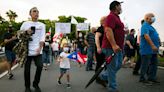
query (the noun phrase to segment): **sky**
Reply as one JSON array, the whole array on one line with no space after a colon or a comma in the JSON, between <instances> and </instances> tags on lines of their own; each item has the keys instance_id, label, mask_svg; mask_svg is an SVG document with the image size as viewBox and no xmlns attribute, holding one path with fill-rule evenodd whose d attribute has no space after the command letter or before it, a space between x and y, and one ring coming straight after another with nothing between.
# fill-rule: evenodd
<instances>
[{"instance_id":1,"label":"sky","mask_svg":"<svg viewBox=\"0 0 164 92\"><path fill-rule=\"evenodd\" d=\"M16 19L16 21L22 21L26 20L30 17L29 15L29 11L32 7L36 6L39 10L40 13L38 18L43 19L58 20L58 16L64 15L68 16L72 15L74 16L78 16L87 18L86 24L87 23L91 23L91 26L98 26L100 25L99 21L101 17L109 14L109 4L114 0L0 0L0 14L3 18L8 19L6 16L6 11L10 10L10 9L16 12L18 16ZM164 3L164 0L117 0L119 1L123 1L122 8L123 11L121 15L120 16L121 19L128 28L131 29L133 28L137 30L141 28L140 22L144 17L145 14L150 12L154 13L156 18L156 22L153 25L157 30L162 41L164 41L164 18L163 16L164 12L164 8L162 4Z\"/></svg>"}]
</instances>

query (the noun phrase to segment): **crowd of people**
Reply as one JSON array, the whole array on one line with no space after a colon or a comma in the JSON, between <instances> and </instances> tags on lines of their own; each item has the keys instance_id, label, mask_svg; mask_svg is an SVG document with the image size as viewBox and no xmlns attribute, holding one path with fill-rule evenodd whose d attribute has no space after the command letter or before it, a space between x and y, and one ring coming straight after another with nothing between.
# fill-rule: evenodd
<instances>
[{"instance_id":1,"label":"crowd of people","mask_svg":"<svg viewBox=\"0 0 164 92\"><path fill-rule=\"evenodd\" d=\"M62 84L61 79L65 73L66 74L67 82L67 87L69 88L71 87L70 82L70 73L69 75L70 67L70 61L67 57L71 51L77 51L83 54L87 54L87 59L85 71L91 71L95 70L95 74L104 62L106 62L106 57L110 57L113 53L115 54L112 59L110 63L106 65L103 71L96 80L97 83L102 85L108 89L108 92L119 92L117 85L116 77L116 73L120 70L121 67L126 67L129 63L129 66L127 67L134 68L132 75L140 75L139 82L152 85L155 83L160 83L157 78L158 50L160 44L159 35L156 29L152 25L155 21L155 15L152 13L147 13L144 17L141 23L141 30L139 30L138 34L135 38L136 29L131 29L130 32L125 32L124 25L119 16L122 12L121 3L123 2L113 1L109 6L110 11L109 15L101 17L100 22L101 26L97 28L92 26L89 33L87 33L85 37L84 34L80 32L78 34L77 40L70 43L67 37L64 36L61 41L56 40L52 41L50 36L46 34L45 24L38 21L39 13L38 9L35 7L31 8L29 13L32 20L24 22L20 28L21 32L26 34L31 35L31 40L28 40L28 50L25 63L24 61L24 74L25 88L25 92L31 92L30 84L31 86L30 78L30 74L31 62L34 61L36 66L36 72L35 77L33 82L33 86L36 92L41 92L39 85L41 74L43 69L47 70L52 60L49 58L52 52L54 61L59 62L60 70L60 74L57 82L59 85ZM9 27L8 32L4 35L5 49L5 53L9 64L8 71L8 78L12 80L13 74L11 70L12 64L16 59L16 54L11 50L19 41L17 37L12 34L12 27ZM135 64L135 56L137 56L137 60ZM93 64L97 64L94 70ZM79 63L80 67L81 65L80 61ZM135 54L137 50L137 55Z\"/></svg>"}]
</instances>

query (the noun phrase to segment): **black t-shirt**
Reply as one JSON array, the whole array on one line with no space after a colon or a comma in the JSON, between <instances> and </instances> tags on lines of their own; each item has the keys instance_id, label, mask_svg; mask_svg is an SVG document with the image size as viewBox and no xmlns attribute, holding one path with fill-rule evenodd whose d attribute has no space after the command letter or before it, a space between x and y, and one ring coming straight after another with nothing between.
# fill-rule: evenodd
<instances>
[{"instance_id":1,"label":"black t-shirt","mask_svg":"<svg viewBox=\"0 0 164 92\"><path fill-rule=\"evenodd\" d=\"M5 50L10 50L11 52L13 48L16 44L16 40L12 40L14 41L11 41L5 44ZM8 39L8 40L12 38L12 36L15 36L11 33L6 33L4 36L4 40L7 39Z\"/></svg>"},{"instance_id":2,"label":"black t-shirt","mask_svg":"<svg viewBox=\"0 0 164 92\"><path fill-rule=\"evenodd\" d=\"M43 50L48 52L50 48L50 42L52 41L45 41L43 48Z\"/></svg>"},{"instance_id":3,"label":"black t-shirt","mask_svg":"<svg viewBox=\"0 0 164 92\"><path fill-rule=\"evenodd\" d=\"M84 46L84 37L78 37L77 44L78 49L79 48L83 48Z\"/></svg>"},{"instance_id":4,"label":"black t-shirt","mask_svg":"<svg viewBox=\"0 0 164 92\"><path fill-rule=\"evenodd\" d=\"M98 32L102 34L100 38L99 37L100 45L101 47L103 39L104 31L104 27L101 25L97 30L96 32Z\"/></svg>"},{"instance_id":5,"label":"black t-shirt","mask_svg":"<svg viewBox=\"0 0 164 92\"><path fill-rule=\"evenodd\" d=\"M135 40L134 35L130 35L130 33L126 38L127 41L128 39L133 47L135 46ZM125 43L125 48L130 49L130 47L126 44Z\"/></svg>"}]
</instances>

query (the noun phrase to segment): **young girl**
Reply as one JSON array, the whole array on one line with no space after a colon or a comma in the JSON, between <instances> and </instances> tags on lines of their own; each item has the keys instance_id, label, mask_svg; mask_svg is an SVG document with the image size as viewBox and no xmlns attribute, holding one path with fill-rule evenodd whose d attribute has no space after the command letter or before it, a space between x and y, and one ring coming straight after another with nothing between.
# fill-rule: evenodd
<instances>
[{"instance_id":1,"label":"young girl","mask_svg":"<svg viewBox=\"0 0 164 92\"><path fill-rule=\"evenodd\" d=\"M63 52L60 53L59 62L60 60L60 73L59 77L57 81L59 85L63 84L61 82L61 78L62 78L64 74L66 74L67 80L67 88L70 88L70 77L69 73L70 67L70 60L66 57L69 55L68 50L69 52L69 48L67 43L66 42L63 46Z\"/></svg>"}]
</instances>

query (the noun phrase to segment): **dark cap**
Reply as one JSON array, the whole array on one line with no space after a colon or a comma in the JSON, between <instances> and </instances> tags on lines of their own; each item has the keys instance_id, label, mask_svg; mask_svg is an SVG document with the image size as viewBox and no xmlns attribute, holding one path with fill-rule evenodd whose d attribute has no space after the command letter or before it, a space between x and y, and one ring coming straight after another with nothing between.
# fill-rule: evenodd
<instances>
[{"instance_id":1,"label":"dark cap","mask_svg":"<svg viewBox=\"0 0 164 92\"><path fill-rule=\"evenodd\" d=\"M111 1L109 8L110 10L114 10L116 6L120 5L120 4L124 2L113 1L112 3Z\"/></svg>"}]
</instances>

